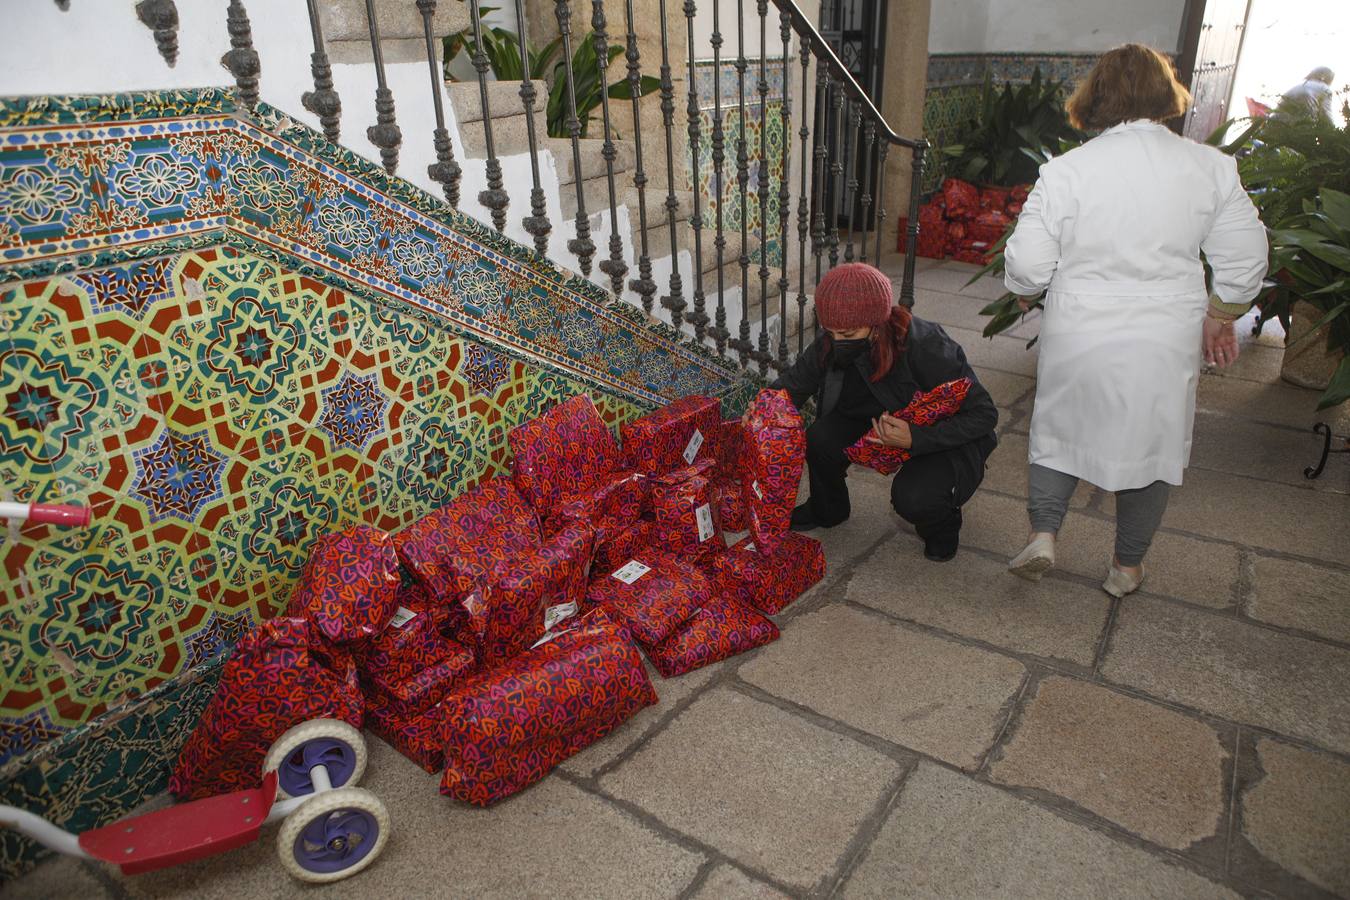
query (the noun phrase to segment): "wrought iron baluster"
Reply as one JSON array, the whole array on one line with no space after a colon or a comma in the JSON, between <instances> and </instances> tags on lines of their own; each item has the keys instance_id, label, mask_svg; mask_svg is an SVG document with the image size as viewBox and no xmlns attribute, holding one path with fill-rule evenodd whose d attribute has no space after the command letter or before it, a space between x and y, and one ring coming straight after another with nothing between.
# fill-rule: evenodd
<instances>
[{"instance_id":1,"label":"wrought iron baluster","mask_svg":"<svg viewBox=\"0 0 1350 900\"><path fill-rule=\"evenodd\" d=\"M318 9L317 0L307 0L314 50L311 55L311 70L316 90L303 93L301 100L302 106L319 118L326 139L333 144L339 141L340 133L341 101L334 87L331 66L326 51Z\"/></svg>"},{"instance_id":2,"label":"wrought iron baluster","mask_svg":"<svg viewBox=\"0 0 1350 900\"><path fill-rule=\"evenodd\" d=\"M839 261L839 222L842 198L843 162L847 149L844 145L844 108L847 102L844 96L844 84L841 78L833 99L835 120L835 127L832 139L830 171L829 238L829 268L835 267Z\"/></svg>"},{"instance_id":3,"label":"wrought iron baluster","mask_svg":"<svg viewBox=\"0 0 1350 900\"><path fill-rule=\"evenodd\" d=\"M882 256L883 250L881 242L885 234L884 225L887 215L884 203L885 164L889 149L889 141L881 140L878 149L877 191L875 200L876 204L876 257L879 264Z\"/></svg>"},{"instance_id":4,"label":"wrought iron baluster","mask_svg":"<svg viewBox=\"0 0 1350 900\"><path fill-rule=\"evenodd\" d=\"M737 350L741 364L745 365L753 346L751 339L749 315L749 269L750 261L748 249L748 187L749 177L746 132L747 123L745 111L745 85L748 63L745 53L744 4L743 0L737 4L738 57L735 66L738 74L738 92L739 130L737 142L737 180L740 196L740 253L738 261L741 272L741 317L737 339L729 345Z\"/></svg>"},{"instance_id":5,"label":"wrought iron baluster","mask_svg":"<svg viewBox=\"0 0 1350 900\"><path fill-rule=\"evenodd\" d=\"M179 25L179 16L174 0L141 0L134 6L138 19L152 30L158 51L171 68L175 65L178 52L177 32Z\"/></svg>"},{"instance_id":6,"label":"wrought iron baluster","mask_svg":"<svg viewBox=\"0 0 1350 900\"><path fill-rule=\"evenodd\" d=\"M757 350L752 356L759 364L761 374L766 373L771 358L769 337L767 331L767 314L769 295L768 283L770 274L767 255L768 245L767 223L769 188L767 141L768 122L767 115L767 101L769 89L767 77L767 12L768 0L756 0L760 22L759 35L760 52L759 57L757 91L760 103L759 159L757 169L757 191L760 215L759 230L759 274L761 290L760 297L760 329Z\"/></svg>"},{"instance_id":7,"label":"wrought iron baluster","mask_svg":"<svg viewBox=\"0 0 1350 900\"><path fill-rule=\"evenodd\" d=\"M485 171L488 187L477 195L479 202L489 210L495 228L500 232L504 230L506 219L506 210L509 203L509 195L503 188L503 176L500 162L496 155L486 75L490 68L482 40L480 0L469 0L471 25L474 38L474 48L471 59L473 67L477 73L486 153Z\"/></svg>"},{"instance_id":8,"label":"wrought iron baluster","mask_svg":"<svg viewBox=\"0 0 1350 900\"><path fill-rule=\"evenodd\" d=\"M581 127L576 108L575 82L573 69L570 22L571 14L568 0L555 0L555 16L559 26L564 64L565 94L568 114L567 125L570 137L574 174L574 184L577 200L575 220L576 237L568 242L568 249L578 257L583 275L589 276L596 247L590 237L590 225L584 197L584 182L579 141Z\"/></svg>"},{"instance_id":9,"label":"wrought iron baluster","mask_svg":"<svg viewBox=\"0 0 1350 900\"><path fill-rule=\"evenodd\" d=\"M862 193L859 201L860 207L862 234L859 260L864 263L868 261L869 215L873 199L870 189L872 174L872 159L875 151L876 137L875 122L869 118L864 127L864 138L865 144L863 154L864 172L861 185Z\"/></svg>"},{"instance_id":10,"label":"wrought iron baluster","mask_svg":"<svg viewBox=\"0 0 1350 900\"><path fill-rule=\"evenodd\" d=\"M532 181L530 198L531 214L522 220L522 226L532 237L536 251L542 256L547 254L551 224L548 219L545 195L542 186L539 163L538 139L534 114L538 92L533 84L524 26L519 29L518 41L521 63L522 81L519 93L525 113ZM525 23L523 0L515 0L515 7L517 23Z\"/></svg>"},{"instance_id":11,"label":"wrought iron baluster","mask_svg":"<svg viewBox=\"0 0 1350 900\"><path fill-rule=\"evenodd\" d=\"M808 142L811 134L810 123L807 118L807 104L811 58L807 42L801 38L799 51L801 68L801 96L803 100L802 122L799 134L801 142L800 179L798 194L797 219L799 262L797 303L798 307L798 329L797 352L799 356L804 348L806 295L805 286L807 263L806 244L809 230L810 202L807 195L808 187L808 171L813 164Z\"/></svg>"},{"instance_id":12,"label":"wrought iron baluster","mask_svg":"<svg viewBox=\"0 0 1350 900\"><path fill-rule=\"evenodd\" d=\"M443 73L436 57L432 31L432 19L435 13L437 4L436 0L417 0L417 7L423 19L423 31L430 74L436 127L433 133L433 141L437 161L427 166L428 176L441 185L447 201L453 207L457 207L459 198L459 181L462 173L460 167L453 157L450 137L445 126L443 104L441 96Z\"/></svg>"},{"instance_id":13,"label":"wrought iron baluster","mask_svg":"<svg viewBox=\"0 0 1350 900\"><path fill-rule=\"evenodd\" d=\"M789 284L788 273L789 256L788 223L790 211L790 194L789 185L792 142L791 121L791 104L789 66L791 30L789 16L785 9L780 9L780 36L782 43L782 83L783 97L780 112L783 139L779 190L779 229L780 273L778 281L780 331L776 363L779 369L786 368L788 351L787 332L787 311Z\"/></svg>"},{"instance_id":14,"label":"wrought iron baluster","mask_svg":"<svg viewBox=\"0 0 1350 900\"><path fill-rule=\"evenodd\" d=\"M625 12L626 20L626 72L630 91L634 132L635 156L634 184L638 193L640 253L638 259L638 278L631 281L629 286L638 294L645 312L652 314L657 287L652 277L646 195L647 178L645 173L641 129L640 87L641 83L640 58L635 30L634 0L627 0Z\"/></svg>"},{"instance_id":15,"label":"wrought iron baluster","mask_svg":"<svg viewBox=\"0 0 1350 900\"><path fill-rule=\"evenodd\" d=\"M70 0L55 0L56 4L60 10L64 12L69 11L70 5Z\"/></svg>"},{"instance_id":16,"label":"wrought iron baluster","mask_svg":"<svg viewBox=\"0 0 1350 900\"><path fill-rule=\"evenodd\" d=\"M379 148L383 166L390 175L394 174L397 168L399 150L401 143L401 129L396 125L394 99L387 83L380 37L374 0L365 0L377 79L376 104L377 124L367 128L367 136L371 143Z\"/></svg>"},{"instance_id":17,"label":"wrought iron baluster","mask_svg":"<svg viewBox=\"0 0 1350 900\"><path fill-rule=\"evenodd\" d=\"M918 213L925 155L928 145L925 140L920 139L912 149L912 166L908 217L908 236L901 293L901 304L912 308L914 301L914 281L917 241L919 232Z\"/></svg>"},{"instance_id":18,"label":"wrought iron baluster","mask_svg":"<svg viewBox=\"0 0 1350 900\"><path fill-rule=\"evenodd\" d=\"M662 63L660 69L661 95L661 108L663 117L668 188L667 198L665 202L670 236L671 273L670 280L670 294L661 298L662 306L670 311L672 324L678 330L683 322L683 311L686 306L683 296L683 287L679 266L676 213L678 209L678 203L675 193L675 173L673 143L674 107L672 74L669 55L669 41L666 0L660 0Z\"/></svg>"},{"instance_id":19,"label":"wrought iron baluster","mask_svg":"<svg viewBox=\"0 0 1350 900\"><path fill-rule=\"evenodd\" d=\"M851 106L851 118L852 126L846 134L851 139L851 143L846 143L844 163L849 174L845 190L845 201L847 209L847 236L845 260L851 263L854 259L854 245L855 211L859 185L858 174L858 165L861 117L861 105L855 101Z\"/></svg>"},{"instance_id":20,"label":"wrought iron baluster","mask_svg":"<svg viewBox=\"0 0 1350 900\"><path fill-rule=\"evenodd\" d=\"M715 342L719 355L725 354L730 333L726 326L725 291L725 278L724 274L725 254L723 170L725 159L725 136L722 116L721 93L721 48L723 40L720 30L720 2L713 0L713 28L710 40L713 52L714 111L711 148L714 173L714 189L716 193L716 234L714 242L717 268L717 306L714 323L708 330Z\"/></svg>"},{"instance_id":21,"label":"wrought iron baluster","mask_svg":"<svg viewBox=\"0 0 1350 900\"><path fill-rule=\"evenodd\" d=\"M822 255L825 250L827 237L825 212L828 196L826 173L828 164L828 116L832 97L831 82L827 66L822 59L817 66L816 128L813 157L814 167L812 183L812 252L814 259L814 283L818 284L822 276Z\"/></svg>"},{"instance_id":22,"label":"wrought iron baluster","mask_svg":"<svg viewBox=\"0 0 1350 900\"><path fill-rule=\"evenodd\" d=\"M623 245L619 230L614 164L617 154L612 135L612 126L608 98L608 79L609 49L603 0L593 0L592 15L593 42L598 61L600 76L600 90L604 135L602 154L606 164L606 171L611 230L609 241L609 259L599 263L598 268L610 277L612 290L617 297L623 293L624 277L629 269L623 258Z\"/></svg>"},{"instance_id":23,"label":"wrought iron baluster","mask_svg":"<svg viewBox=\"0 0 1350 900\"><path fill-rule=\"evenodd\" d=\"M683 9L686 19L688 52L687 99L688 134L690 147L690 170L694 184L693 197L693 207L690 223L693 229L694 259L693 310L686 315L686 320L694 325L696 340L703 342L709 318L706 313L706 302L703 284L702 223L701 194L697 182L701 133L696 82L695 62L694 17L697 9L694 0L685 0Z\"/></svg>"},{"instance_id":24,"label":"wrought iron baluster","mask_svg":"<svg viewBox=\"0 0 1350 900\"><path fill-rule=\"evenodd\" d=\"M227 12L227 27L231 40L231 49L222 56L221 63L235 78L240 101L251 111L257 104L259 97L259 79L261 68L259 56L252 46L251 28L248 15L240 0L230 0Z\"/></svg>"}]
</instances>

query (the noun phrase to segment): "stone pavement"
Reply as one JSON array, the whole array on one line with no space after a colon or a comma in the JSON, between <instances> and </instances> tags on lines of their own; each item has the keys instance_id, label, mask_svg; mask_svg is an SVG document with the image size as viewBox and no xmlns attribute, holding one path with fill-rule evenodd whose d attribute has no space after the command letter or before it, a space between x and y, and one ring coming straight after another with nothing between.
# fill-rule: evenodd
<instances>
[{"instance_id":1,"label":"stone pavement","mask_svg":"<svg viewBox=\"0 0 1350 900\"><path fill-rule=\"evenodd\" d=\"M961 292L972 268L949 263L923 267L917 312L945 324L963 345L1001 408L1001 445L967 514L962 553L948 565L926 562L918 539L888 511L888 480L866 470L851 473L855 516L822 536L830 565L828 579L778 617L784 637L761 650L670 681L655 680L661 701L527 791L485 812L437 796L435 780L372 737L367 785L387 801L396 827L384 855L366 874L305 896L474 897L1115 897L1350 896L1350 460L1335 457L1316 483L1300 474L1315 457L1313 393L1278 384L1279 342L1270 336L1248 344L1236 368L1202 378L1193 460L1148 560L1144 590L1115 602L1098 588L1111 552L1111 498L1085 485L1075 499L1060 548L1060 565L1038 585L1016 580L1003 567L1025 538L1025 452L1036 355L1023 349L1035 323L992 342L980 338L978 309L999 287L985 282ZM130 879L65 860L46 864L0 896L257 898L301 895L275 861L272 831L260 844L195 865ZM1350 430L1350 411L1324 417L1340 434Z\"/></svg>"}]
</instances>

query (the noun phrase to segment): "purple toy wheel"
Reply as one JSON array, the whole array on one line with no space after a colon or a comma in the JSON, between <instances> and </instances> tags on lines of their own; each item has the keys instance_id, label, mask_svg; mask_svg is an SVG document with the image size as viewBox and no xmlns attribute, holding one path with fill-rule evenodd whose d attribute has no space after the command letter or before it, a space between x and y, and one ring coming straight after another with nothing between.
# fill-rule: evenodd
<instances>
[{"instance_id":1,"label":"purple toy wheel","mask_svg":"<svg viewBox=\"0 0 1350 900\"><path fill-rule=\"evenodd\" d=\"M380 823L372 813L366 810L353 808L342 808L316 818L306 825L294 841L293 853L296 863L307 872L325 874L340 872L357 866L377 845L380 834Z\"/></svg>"},{"instance_id":2,"label":"purple toy wheel","mask_svg":"<svg viewBox=\"0 0 1350 900\"><path fill-rule=\"evenodd\" d=\"M310 774L310 770L321 763L326 767L332 788L343 787L351 779L357 764L356 751L345 741L329 737L320 737L305 742L286 757L277 770L278 782L282 790L291 797L303 796L314 792L314 786Z\"/></svg>"}]
</instances>

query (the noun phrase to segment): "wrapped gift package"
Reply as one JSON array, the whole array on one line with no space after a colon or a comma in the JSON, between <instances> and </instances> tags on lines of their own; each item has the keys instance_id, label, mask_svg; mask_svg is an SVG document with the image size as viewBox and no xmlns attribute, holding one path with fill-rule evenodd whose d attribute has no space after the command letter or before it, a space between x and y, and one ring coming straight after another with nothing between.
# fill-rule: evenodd
<instances>
[{"instance_id":1,"label":"wrapped gift package","mask_svg":"<svg viewBox=\"0 0 1350 900\"><path fill-rule=\"evenodd\" d=\"M663 678L674 677L739 654L777 639L780 633L776 625L764 616L723 594L704 606L675 632L658 645L647 648L647 655Z\"/></svg>"},{"instance_id":2,"label":"wrapped gift package","mask_svg":"<svg viewBox=\"0 0 1350 900\"><path fill-rule=\"evenodd\" d=\"M436 511L411 524L394 536L399 556L416 577L441 603L448 603L483 585L497 567L533 550L540 542L540 524L532 508L517 491L509 478L500 477L487 480Z\"/></svg>"},{"instance_id":3,"label":"wrapped gift package","mask_svg":"<svg viewBox=\"0 0 1350 900\"><path fill-rule=\"evenodd\" d=\"M654 522L645 520L639 520L627 528L611 535L604 544L598 541L592 561L592 573L605 573L614 571L633 558L652 554L648 551L656 550Z\"/></svg>"},{"instance_id":4,"label":"wrapped gift package","mask_svg":"<svg viewBox=\"0 0 1350 900\"><path fill-rule=\"evenodd\" d=\"M690 559L694 559L725 549L718 505L719 490L711 478L714 461L709 459L653 479L651 498L656 546L668 553Z\"/></svg>"},{"instance_id":5,"label":"wrapped gift package","mask_svg":"<svg viewBox=\"0 0 1350 900\"><path fill-rule=\"evenodd\" d=\"M390 624L364 647L357 658L362 676L368 681L378 678L387 683L400 683L416 677L419 673L449 658L466 659L471 666L475 658L471 649L445 635L451 606L439 606L418 610L400 606Z\"/></svg>"},{"instance_id":6,"label":"wrapped gift package","mask_svg":"<svg viewBox=\"0 0 1350 900\"><path fill-rule=\"evenodd\" d=\"M436 705L454 688L469 678L479 669L472 654L461 647L458 652L430 665L410 677L396 680L385 673L372 674L363 679L367 686L366 696L394 715L405 718L415 716Z\"/></svg>"},{"instance_id":7,"label":"wrapped gift package","mask_svg":"<svg viewBox=\"0 0 1350 900\"><path fill-rule=\"evenodd\" d=\"M618 443L596 411L590 398L584 395L576 395L537 418L515 428L508 433L508 442L513 456L512 473L516 487L541 517L546 520L553 518L567 499L580 496L595 488L604 478L623 470L622 457Z\"/></svg>"},{"instance_id":8,"label":"wrapped gift package","mask_svg":"<svg viewBox=\"0 0 1350 900\"><path fill-rule=\"evenodd\" d=\"M820 542L799 533L789 532L780 542L778 548L771 554L762 553L749 536L723 553L712 557L707 567L715 596L725 596L770 615L776 614L823 578L826 570L824 553Z\"/></svg>"},{"instance_id":9,"label":"wrapped gift package","mask_svg":"<svg viewBox=\"0 0 1350 900\"><path fill-rule=\"evenodd\" d=\"M624 425L621 430L624 454L630 468L647 475L662 475L705 459L716 459L719 434L722 422L719 399L699 396L685 396Z\"/></svg>"},{"instance_id":10,"label":"wrapped gift package","mask_svg":"<svg viewBox=\"0 0 1350 900\"><path fill-rule=\"evenodd\" d=\"M509 796L542 778L556 765L602 737L643 708L658 701L637 649L624 639L602 609L586 614L570 629L480 675L451 694L441 705L445 729L444 768L441 793L482 807Z\"/></svg>"},{"instance_id":11,"label":"wrapped gift package","mask_svg":"<svg viewBox=\"0 0 1350 900\"><path fill-rule=\"evenodd\" d=\"M170 790L181 799L194 799L258 786L266 753L273 742L292 726L314 718L337 718L360 728L364 706L353 659L343 650L326 648L310 620L298 618L276 618L259 624L236 644L234 651L223 667L215 693L180 753L170 779Z\"/></svg>"},{"instance_id":12,"label":"wrapped gift package","mask_svg":"<svg viewBox=\"0 0 1350 900\"><path fill-rule=\"evenodd\" d=\"M380 705L379 699L372 699L367 708L366 725L370 730L429 773L436 774L444 768L446 738L444 732L444 706L434 706L419 714L411 716L401 715L394 708Z\"/></svg>"},{"instance_id":13,"label":"wrapped gift package","mask_svg":"<svg viewBox=\"0 0 1350 900\"><path fill-rule=\"evenodd\" d=\"M916 426L929 425L953 415L959 410L971 385L970 379L963 378L941 384L927 392L916 392L910 403L903 409L893 415ZM909 450L872 443L867 438L875 436L875 431L870 428L867 434L845 450L846 455L850 462L868 467L887 475L894 473L910 458Z\"/></svg>"},{"instance_id":14,"label":"wrapped gift package","mask_svg":"<svg viewBox=\"0 0 1350 900\"><path fill-rule=\"evenodd\" d=\"M401 581L393 538L386 532L363 525L357 525L340 532L322 535L315 542L308 561L291 595L286 615L308 619L320 635L337 644L357 644L381 632L397 607L396 596Z\"/></svg>"},{"instance_id":15,"label":"wrapped gift package","mask_svg":"<svg viewBox=\"0 0 1350 900\"><path fill-rule=\"evenodd\" d=\"M468 615L468 631L475 645L479 665L491 666L520 653L538 641L555 622L575 614L585 598L594 532L587 522L570 522L563 530L536 549L498 566L481 587L471 592L461 602Z\"/></svg>"},{"instance_id":16,"label":"wrapped gift package","mask_svg":"<svg viewBox=\"0 0 1350 900\"><path fill-rule=\"evenodd\" d=\"M739 480L724 482L718 496L717 507L720 521L724 530L728 532L738 532L746 530L749 526L743 483Z\"/></svg>"},{"instance_id":17,"label":"wrapped gift package","mask_svg":"<svg viewBox=\"0 0 1350 900\"><path fill-rule=\"evenodd\" d=\"M773 552L779 539L789 530L791 514L795 506L805 460L805 435L802 420L786 391L766 389L760 392L750 406L745 419L745 454L743 464L743 495L747 503L749 528L758 546L767 552Z\"/></svg>"},{"instance_id":18,"label":"wrapped gift package","mask_svg":"<svg viewBox=\"0 0 1350 900\"><path fill-rule=\"evenodd\" d=\"M604 477L598 485L581 496L568 498L563 504L557 516L545 523L545 530L551 533L571 521L583 521L589 523L595 531L596 552L599 553L612 542L625 542L625 535L635 527L647 505L648 478L640 474L626 471Z\"/></svg>"},{"instance_id":19,"label":"wrapped gift package","mask_svg":"<svg viewBox=\"0 0 1350 900\"><path fill-rule=\"evenodd\" d=\"M744 450L744 427L741 419L723 420L720 427L717 448L715 476L721 481L725 482L739 480L741 476L742 461Z\"/></svg>"},{"instance_id":20,"label":"wrapped gift package","mask_svg":"<svg viewBox=\"0 0 1350 900\"><path fill-rule=\"evenodd\" d=\"M931 200L919 209L920 236L916 250L917 255L934 258L949 257L985 266L993 257L993 249L1020 213L1030 190L1029 184L1012 187L988 186L981 188L959 180L949 178ZM904 233L902 228L899 249L904 250Z\"/></svg>"},{"instance_id":21,"label":"wrapped gift package","mask_svg":"<svg viewBox=\"0 0 1350 900\"><path fill-rule=\"evenodd\" d=\"M588 606L600 606L613 618L627 626L636 640L648 645L658 643L675 630L709 599L709 586L705 575L694 566L660 553L628 560L615 571L595 573L587 595Z\"/></svg>"}]
</instances>

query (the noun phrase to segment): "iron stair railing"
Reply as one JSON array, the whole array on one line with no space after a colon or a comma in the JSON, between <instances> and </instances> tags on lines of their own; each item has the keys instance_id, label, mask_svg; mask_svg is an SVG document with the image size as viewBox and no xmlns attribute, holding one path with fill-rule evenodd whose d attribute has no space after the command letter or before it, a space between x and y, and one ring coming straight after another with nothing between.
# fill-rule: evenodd
<instances>
[{"instance_id":1,"label":"iron stair railing","mask_svg":"<svg viewBox=\"0 0 1350 900\"><path fill-rule=\"evenodd\" d=\"M610 214L609 256L597 265L615 294L625 293L650 315L656 306L651 243L658 229L669 229L669 293L658 299L675 327L692 326L691 338L762 372L788 365L807 345L808 284L842 261L880 259L885 219L885 161L892 146L907 150L912 158L905 256L899 303L913 305L919 202L927 142L898 135L795 0L737 0L736 108L724 107L718 77L711 124L711 192L707 207L699 192L700 151L705 142L696 95L694 36L699 3L685 0L681 6L687 49L688 153L677 164L675 98L666 0L660 2L659 100L666 179L665 217L649 216L640 95L644 72L632 0L624 3L624 75L610 76L604 0L592 0L591 33L575 43L591 42L598 58L607 207ZM563 47L562 77L576 195L575 236L566 243L588 278L597 249L590 237L577 92L569 0L552 0ZM478 84L487 156L482 162L487 188L477 196L498 232L506 228L510 203L494 138L488 86L491 67L485 48L478 0L469 0L472 34L470 57ZM455 159L444 115L432 22L437 0L404 0L420 14L432 80L435 160L427 170L453 208L459 204L462 171L477 160ZM626 81L631 102L636 168L626 176L636 190L638 227L628 257L619 230L616 148L608 89ZM537 98L523 26L517 40L523 76L519 95L527 122L532 181L529 208L519 222L540 254L548 252L550 231L538 159L542 144L533 120ZM376 80L377 124L366 131L388 173L397 173L402 139L382 57L377 7L389 4L365 0ZM316 0L272 0L305 4L312 30L314 90L304 92L300 103L320 119L326 139L337 142L343 105L333 84ZM224 18L232 48L221 61L235 78L241 105L251 109L258 101L262 62L252 43L251 24L242 0L228 0ZM796 218L796 342L789 344L793 140L790 60L795 40L801 89ZM782 137L777 186L771 185L769 150L770 5L776 9L784 96L778 106ZM176 59L178 18L173 0L142 0L136 10L169 65ZM677 187L685 182L695 189L689 239L681 241ZM705 2L711 8L713 61L719 77L724 39L718 4ZM758 59L746 57L746 17L756 17L761 50ZM692 252L692 309L685 300L680 247ZM711 228L715 277L705 287L705 228ZM739 321L733 329L726 293L740 287ZM747 75L759 105L758 116L747 116ZM740 228L739 254L726 253L730 227ZM777 243L778 276L771 285L770 245ZM760 126L756 148L746 130L752 122ZM780 329L776 342L770 334L771 309ZM778 214L770 219L769 198L776 193ZM522 24L526 3L515 0L515 11ZM735 172L723 171L733 148ZM749 220L757 213L754 248ZM624 285L624 276L634 269L639 277ZM724 270L740 268L739 280Z\"/></svg>"}]
</instances>

